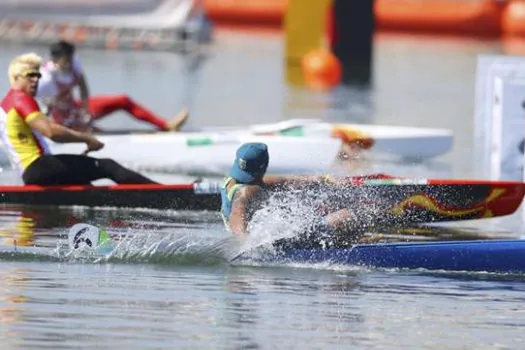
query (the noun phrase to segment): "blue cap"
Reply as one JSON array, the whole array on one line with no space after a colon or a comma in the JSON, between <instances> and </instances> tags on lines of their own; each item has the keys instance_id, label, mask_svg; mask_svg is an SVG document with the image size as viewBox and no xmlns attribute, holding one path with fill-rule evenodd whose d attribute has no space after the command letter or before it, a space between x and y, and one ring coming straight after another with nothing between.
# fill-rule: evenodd
<instances>
[{"instance_id":1,"label":"blue cap","mask_svg":"<svg viewBox=\"0 0 525 350\"><path fill-rule=\"evenodd\" d=\"M236 151L236 158L232 167L231 167L229 175L237 181L243 183L249 183L254 181L259 176L265 174L269 161L269 157L267 145L263 143L245 143Z\"/></svg>"}]
</instances>

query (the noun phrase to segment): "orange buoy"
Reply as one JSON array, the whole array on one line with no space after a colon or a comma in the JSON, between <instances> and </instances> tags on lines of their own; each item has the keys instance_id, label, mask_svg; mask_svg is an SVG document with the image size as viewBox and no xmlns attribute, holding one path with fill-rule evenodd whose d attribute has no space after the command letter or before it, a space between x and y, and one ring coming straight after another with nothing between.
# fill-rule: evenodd
<instances>
[{"instance_id":1,"label":"orange buoy","mask_svg":"<svg viewBox=\"0 0 525 350\"><path fill-rule=\"evenodd\" d=\"M337 57L330 51L323 49L317 49L307 53L301 60L301 66L305 84L309 87L318 90L327 90L341 83L342 75L342 66Z\"/></svg>"},{"instance_id":2,"label":"orange buoy","mask_svg":"<svg viewBox=\"0 0 525 350\"><path fill-rule=\"evenodd\" d=\"M525 1L521 0L513 0L508 2L503 12L502 17L502 29L504 34L511 36L516 36L525 37Z\"/></svg>"}]
</instances>

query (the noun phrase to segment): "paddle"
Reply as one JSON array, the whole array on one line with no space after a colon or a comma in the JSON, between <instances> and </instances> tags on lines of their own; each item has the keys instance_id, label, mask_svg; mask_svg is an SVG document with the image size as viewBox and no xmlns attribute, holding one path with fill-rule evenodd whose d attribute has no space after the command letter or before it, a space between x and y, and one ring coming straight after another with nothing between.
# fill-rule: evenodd
<instances>
[{"instance_id":1,"label":"paddle","mask_svg":"<svg viewBox=\"0 0 525 350\"><path fill-rule=\"evenodd\" d=\"M71 250L81 250L88 249L97 251L105 254L114 249L115 245L113 241L105 230L88 224L80 223L71 227L68 231L68 245Z\"/></svg>"}]
</instances>

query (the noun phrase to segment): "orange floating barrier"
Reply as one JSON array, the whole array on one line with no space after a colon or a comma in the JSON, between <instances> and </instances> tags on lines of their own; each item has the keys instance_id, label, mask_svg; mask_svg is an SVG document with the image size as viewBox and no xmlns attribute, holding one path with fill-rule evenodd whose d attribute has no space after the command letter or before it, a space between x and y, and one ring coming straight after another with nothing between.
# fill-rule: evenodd
<instances>
[{"instance_id":1,"label":"orange floating barrier","mask_svg":"<svg viewBox=\"0 0 525 350\"><path fill-rule=\"evenodd\" d=\"M525 1L521 0L509 0L503 11L502 18L502 29L503 33L507 36L520 37L525 37Z\"/></svg>"},{"instance_id":2,"label":"orange floating barrier","mask_svg":"<svg viewBox=\"0 0 525 350\"><path fill-rule=\"evenodd\" d=\"M419 32L428 32L450 34L464 34L490 36L500 35L502 28L502 18L506 3L500 0L375 0L375 8L376 24L378 29L389 30ZM206 11L211 20L219 24L239 24L253 26L262 26L281 27L288 5L288 0L203 0ZM509 0L510 4L506 10L508 16L506 25L513 30L525 31L525 24L521 17L520 10L525 0ZM358 0L345 0L349 1L360 1Z\"/></svg>"},{"instance_id":3,"label":"orange floating barrier","mask_svg":"<svg viewBox=\"0 0 525 350\"><path fill-rule=\"evenodd\" d=\"M501 30L501 15L504 5L494 0L440 0L376 0L375 5L376 24L379 29L434 32L443 33L489 35L498 35Z\"/></svg>"},{"instance_id":4,"label":"orange floating barrier","mask_svg":"<svg viewBox=\"0 0 525 350\"><path fill-rule=\"evenodd\" d=\"M212 21L223 24L245 24L258 25L281 26L288 4L288 0L202 0L208 16Z\"/></svg>"}]
</instances>

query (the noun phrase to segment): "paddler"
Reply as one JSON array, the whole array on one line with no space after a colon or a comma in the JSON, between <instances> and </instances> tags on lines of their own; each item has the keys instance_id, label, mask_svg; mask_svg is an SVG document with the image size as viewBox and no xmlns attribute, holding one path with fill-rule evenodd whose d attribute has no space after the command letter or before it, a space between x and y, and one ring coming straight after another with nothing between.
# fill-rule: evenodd
<instances>
[{"instance_id":1,"label":"paddler","mask_svg":"<svg viewBox=\"0 0 525 350\"><path fill-rule=\"evenodd\" d=\"M222 203L221 212L227 229L242 238L248 234L248 225L255 212L262 208L269 192L276 187L283 189L287 187L296 188L303 186L308 186L314 183L324 183L338 180L331 177L326 176L271 176L265 175L269 162L269 155L267 145L263 143L245 143L237 150L235 160L221 189L221 197ZM325 215L321 215L311 227L310 231L324 234L334 232L344 231L354 221L354 215L347 209L340 209Z\"/></svg>"},{"instance_id":2,"label":"paddler","mask_svg":"<svg viewBox=\"0 0 525 350\"><path fill-rule=\"evenodd\" d=\"M91 134L76 131L52 121L42 113L34 97L38 88L39 80L42 76L40 72L41 58L33 52L13 58L9 66L8 72L11 88L0 103L0 135L13 166L17 168L20 173L25 184L48 185L88 184L97 179L108 178L119 184L147 184L155 182L137 173L127 169L111 159L98 159L82 155L52 155L46 143L44 136L56 142L63 143L78 142L85 143L88 151L94 151L102 149L104 144Z\"/></svg>"},{"instance_id":3,"label":"paddler","mask_svg":"<svg viewBox=\"0 0 525 350\"><path fill-rule=\"evenodd\" d=\"M75 53L75 46L71 43L61 40L51 45L50 50L51 60L42 65L40 71L42 75L36 97L48 108L47 113L58 123L79 131L87 131L92 130L92 123L99 120L116 111L122 110L127 112L136 119L151 124L161 131L178 131L186 121L189 115L188 111L184 109L168 121L140 105L126 95L102 95L90 96L88 85L80 59ZM74 99L74 91L78 86L80 94L80 99Z\"/></svg>"}]
</instances>

